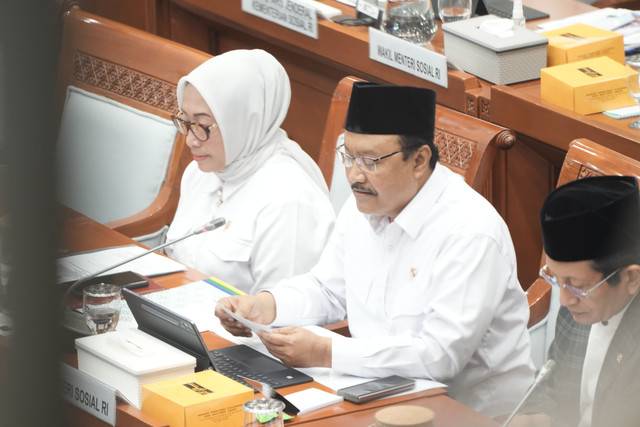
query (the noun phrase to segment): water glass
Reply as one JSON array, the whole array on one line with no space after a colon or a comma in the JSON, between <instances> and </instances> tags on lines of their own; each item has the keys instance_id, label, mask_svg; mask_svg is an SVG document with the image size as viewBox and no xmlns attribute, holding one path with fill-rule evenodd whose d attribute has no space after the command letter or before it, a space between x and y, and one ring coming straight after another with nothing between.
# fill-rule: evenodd
<instances>
[{"instance_id":1,"label":"water glass","mask_svg":"<svg viewBox=\"0 0 640 427\"><path fill-rule=\"evenodd\" d=\"M283 427L283 412L285 405L282 401L275 399L262 398L251 400L243 404L243 427Z\"/></svg>"},{"instance_id":2,"label":"water glass","mask_svg":"<svg viewBox=\"0 0 640 427\"><path fill-rule=\"evenodd\" d=\"M121 287L111 284L100 283L88 286L83 290L83 310L85 321L87 325L93 334L98 334L115 330L119 319L121 300Z\"/></svg>"},{"instance_id":3,"label":"water glass","mask_svg":"<svg viewBox=\"0 0 640 427\"><path fill-rule=\"evenodd\" d=\"M438 12L441 22L444 23L453 22L471 18L472 0L437 0L438 8Z\"/></svg>"},{"instance_id":4,"label":"water glass","mask_svg":"<svg viewBox=\"0 0 640 427\"><path fill-rule=\"evenodd\" d=\"M381 26L381 30L405 40L418 45L423 45L429 42L435 34L438 28L432 6L430 0L387 0L385 15Z\"/></svg>"},{"instance_id":5,"label":"water glass","mask_svg":"<svg viewBox=\"0 0 640 427\"><path fill-rule=\"evenodd\" d=\"M640 107L640 53L635 55L626 56L625 60L627 68L626 79L627 88L631 96ZM640 129L640 119L639 119L629 124L629 127L636 129Z\"/></svg>"}]
</instances>

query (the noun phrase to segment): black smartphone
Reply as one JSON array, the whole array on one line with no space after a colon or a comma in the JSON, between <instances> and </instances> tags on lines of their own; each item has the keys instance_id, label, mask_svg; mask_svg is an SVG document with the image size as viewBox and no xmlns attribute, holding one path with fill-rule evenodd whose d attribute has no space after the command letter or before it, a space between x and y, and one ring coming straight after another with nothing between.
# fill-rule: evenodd
<instances>
[{"instance_id":1,"label":"black smartphone","mask_svg":"<svg viewBox=\"0 0 640 427\"><path fill-rule=\"evenodd\" d=\"M343 397L345 400L356 403L363 403L378 398L413 388L415 380L394 375L369 381L359 384L337 390L337 394Z\"/></svg>"},{"instance_id":2,"label":"black smartphone","mask_svg":"<svg viewBox=\"0 0 640 427\"><path fill-rule=\"evenodd\" d=\"M93 284L104 283L112 284L129 289L135 289L148 286L148 280L142 276L130 271L116 273L103 275L90 279L83 283L82 283L71 292L71 294L78 298L82 299L83 291L85 287ZM75 282L71 281L69 282L64 282L59 285L65 290Z\"/></svg>"}]
</instances>

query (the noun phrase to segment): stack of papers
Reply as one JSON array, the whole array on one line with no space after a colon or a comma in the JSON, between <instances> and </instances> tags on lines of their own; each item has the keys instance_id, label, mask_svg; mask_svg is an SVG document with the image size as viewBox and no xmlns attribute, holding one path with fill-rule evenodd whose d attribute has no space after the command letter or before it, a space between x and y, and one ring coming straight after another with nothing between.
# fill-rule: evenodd
<instances>
[{"instance_id":1,"label":"stack of papers","mask_svg":"<svg viewBox=\"0 0 640 427\"><path fill-rule=\"evenodd\" d=\"M57 259L57 283L72 282L79 280L104 269L146 252L144 248L134 245L116 247L79 253ZM152 277L186 270L185 265L157 253L151 253L115 268L108 270L108 273L131 271L147 277Z\"/></svg>"},{"instance_id":2,"label":"stack of papers","mask_svg":"<svg viewBox=\"0 0 640 427\"><path fill-rule=\"evenodd\" d=\"M310 388L304 390L286 395L285 396L291 403L299 409L299 415L319 409L323 407L343 401L343 397L315 388Z\"/></svg>"},{"instance_id":3,"label":"stack of papers","mask_svg":"<svg viewBox=\"0 0 640 427\"><path fill-rule=\"evenodd\" d=\"M615 119L623 119L632 117L640 115L640 106L636 105L635 106L625 107L608 111L604 111L603 114L607 115Z\"/></svg>"},{"instance_id":4,"label":"stack of papers","mask_svg":"<svg viewBox=\"0 0 640 427\"><path fill-rule=\"evenodd\" d=\"M622 34L624 39L625 51L629 51L635 47L640 47L640 11L633 11L625 9L605 8L586 13L572 16L567 18L540 23L538 27L546 31L580 23Z\"/></svg>"}]
</instances>

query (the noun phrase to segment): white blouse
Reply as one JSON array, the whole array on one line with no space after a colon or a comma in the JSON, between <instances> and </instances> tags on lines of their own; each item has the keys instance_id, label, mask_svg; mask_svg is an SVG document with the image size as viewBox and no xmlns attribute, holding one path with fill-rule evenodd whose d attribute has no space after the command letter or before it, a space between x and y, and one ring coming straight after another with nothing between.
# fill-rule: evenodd
<instances>
[{"instance_id":1,"label":"white blouse","mask_svg":"<svg viewBox=\"0 0 640 427\"><path fill-rule=\"evenodd\" d=\"M166 248L166 252L169 256L210 276L214 276L248 293L252 294L275 285L279 281L307 271L315 264L333 228L335 215L328 197L294 159L285 155L275 154L241 184L223 184L215 173L202 173L194 161L186 169L181 182L181 195L177 212L167 235L167 241L181 236L217 217L225 217L227 224L219 229L191 237Z\"/></svg>"}]
</instances>

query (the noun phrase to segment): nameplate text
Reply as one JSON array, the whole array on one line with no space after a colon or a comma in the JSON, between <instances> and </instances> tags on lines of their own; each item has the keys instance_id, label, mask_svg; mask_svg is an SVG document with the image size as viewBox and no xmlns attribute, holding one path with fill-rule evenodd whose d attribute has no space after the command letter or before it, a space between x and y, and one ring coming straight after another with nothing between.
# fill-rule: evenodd
<instances>
[{"instance_id":1,"label":"nameplate text","mask_svg":"<svg viewBox=\"0 0 640 427\"><path fill-rule=\"evenodd\" d=\"M66 364L61 363L60 390L62 398L85 411L113 426L116 426L116 390L86 374Z\"/></svg>"},{"instance_id":2,"label":"nameplate text","mask_svg":"<svg viewBox=\"0 0 640 427\"><path fill-rule=\"evenodd\" d=\"M318 30L317 17L315 9L294 0L242 0L241 6L243 11L287 28L318 40Z\"/></svg>"},{"instance_id":3,"label":"nameplate text","mask_svg":"<svg viewBox=\"0 0 640 427\"><path fill-rule=\"evenodd\" d=\"M411 43L394 36L370 27L369 30L369 53L370 59L377 61L438 85L446 88L448 84L447 61L445 56L420 46Z\"/></svg>"}]
</instances>

